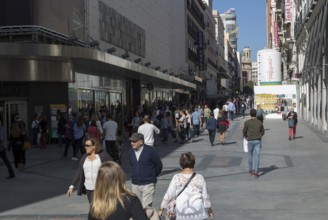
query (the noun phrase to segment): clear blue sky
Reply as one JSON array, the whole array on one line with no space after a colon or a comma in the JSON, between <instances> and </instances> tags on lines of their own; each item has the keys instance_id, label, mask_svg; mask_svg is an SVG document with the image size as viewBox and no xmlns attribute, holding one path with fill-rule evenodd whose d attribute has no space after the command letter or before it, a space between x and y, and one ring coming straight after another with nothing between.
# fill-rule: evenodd
<instances>
[{"instance_id":1,"label":"clear blue sky","mask_svg":"<svg viewBox=\"0 0 328 220\"><path fill-rule=\"evenodd\" d=\"M237 49L241 53L244 47L250 47L251 51L251 57L252 61L256 61L257 51L266 48L266 35L267 37L266 28L266 0L213 0L213 9L219 10L220 15L226 11L230 8L235 8L237 20L237 23L239 27L239 35L237 43Z\"/></svg>"}]
</instances>

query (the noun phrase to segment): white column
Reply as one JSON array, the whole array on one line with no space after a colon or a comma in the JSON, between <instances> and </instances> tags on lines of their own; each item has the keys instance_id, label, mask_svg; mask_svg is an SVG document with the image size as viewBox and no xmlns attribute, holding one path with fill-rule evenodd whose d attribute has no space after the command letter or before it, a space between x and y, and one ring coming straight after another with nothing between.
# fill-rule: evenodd
<instances>
[{"instance_id":1,"label":"white column","mask_svg":"<svg viewBox=\"0 0 328 220\"><path fill-rule=\"evenodd\" d=\"M323 57L322 75L322 130L323 132L327 132L327 124L328 112L328 108L327 97L328 99L326 84L328 79L326 77L326 67L327 69L326 65L325 67L326 61L325 57Z\"/></svg>"},{"instance_id":2,"label":"white column","mask_svg":"<svg viewBox=\"0 0 328 220\"><path fill-rule=\"evenodd\" d=\"M322 106L322 94L321 96L322 90L322 82L321 73L317 72L319 75L317 82L316 81L317 87L316 86L317 90L317 111L316 116L317 114L316 122L318 129L322 130L322 117L323 113L321 112Z\"/></svg>"}]
</instances>

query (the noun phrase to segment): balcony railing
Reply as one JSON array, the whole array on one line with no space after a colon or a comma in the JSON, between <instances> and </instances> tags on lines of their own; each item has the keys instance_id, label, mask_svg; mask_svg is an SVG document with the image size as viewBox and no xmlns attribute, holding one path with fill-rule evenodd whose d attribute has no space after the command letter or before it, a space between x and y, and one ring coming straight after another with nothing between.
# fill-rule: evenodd
<instances>
[{"instance_id":1,"label":"balcony railing","mask_svg":"<svg viewBox=\"0 0 328 220\"><path fill-rule=\"evenodd\" d=\"M21 26L6 26L0 27L0 41L17 42L39 42L53 44L57 44L70 45L86 47L86 43L80 40L75 37L71 37L57 32L40 26L30 25L25 25Z\"/></svg>"}]
</instances>

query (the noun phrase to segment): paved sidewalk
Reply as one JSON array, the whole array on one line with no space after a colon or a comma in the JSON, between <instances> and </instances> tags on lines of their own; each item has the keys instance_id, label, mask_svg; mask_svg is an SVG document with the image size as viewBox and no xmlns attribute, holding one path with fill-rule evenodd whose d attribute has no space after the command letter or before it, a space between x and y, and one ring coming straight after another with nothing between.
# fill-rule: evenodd
<instances>
[{"instance_id":1,"label":"paved sidewalk","mask_svg":"<svg viewBox=\"0 0 328 220\"><path fill-rule=\"evenodd\" d=\"M242 127L247 117L234 119L226 135L226 142L224 146L218 144L218 136L214 147L210 146L206 130L191 143L181 145L173 143L161 144L156 148L162 159L165 168L158 180L157 188L155 196L154 207L159 207L164 194L174 173L178 170L178 160L181 153L189 151L193 152L196 157L196 171L204 175L211 198L215 219L226 220L274 220L278 219L287 220L326 220L328 215L328 180L327 176L328 164L328 137L304 122L300 121L297 128L297 136L295 140L289 141L287 136L287 123L279 119L265 119L264 124L266 133L263 140L260 168L261 166L261 175L258 179L248 176L247 154L243 152L242 143ZM0 172L2 177L0 181L0 219L5 220L40 219L69 220L86 219L88 208L87 198L74 195L69 198L65 194L79 162L61 158L63 150L56 145L51 145L46 149L32 149L27 152L27 168L23 171L16 171L16 178L8 180L3 178L7 175L7 170L2 161L0 161ZM128 185L130 168L126 162L122 166L127 173ZM128 141L123 150L123 160L126 161L126 152L129 148ZM8 152L8 153L12 161L12 153Z\"/></svg>"}]
</instances>

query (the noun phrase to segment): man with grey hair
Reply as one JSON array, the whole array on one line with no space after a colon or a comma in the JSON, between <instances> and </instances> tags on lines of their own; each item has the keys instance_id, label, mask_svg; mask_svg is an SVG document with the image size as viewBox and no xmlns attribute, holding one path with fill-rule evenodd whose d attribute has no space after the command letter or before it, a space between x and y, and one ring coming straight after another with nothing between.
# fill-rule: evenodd
<instances>
[{"instance_id":1,"label":"man with grey hair","mask_svg":"<svg viewBox=\"0 0 328 220\"><path fill-rule=\"evenodd\" d=\"M149 115L145 115L143 119L144 124L140 125L138 129L138 133L140 133L144 135L144 143L149 146L154 146L155 139L155 135L160 133L160 131L156 126L151 123L150 124L150 119Z\"/></svg>"},{"instance_id":2,"label":"man with grey hair","mask_svg":"<svg viewBox=\"0 0 328 220\"><path fill-rule=\"evenodd\" d=\"M140 133L133 133L130 139L132 148L129 152L129 160L131 167L131 174L132 192L136 194L140 200L144 208L151 207L153 202L153 198L157 181L157 176L162 172L163 165L159 156L153 147L147 146L144 142L144 135Z\"/></svg>"}]
</instances>

